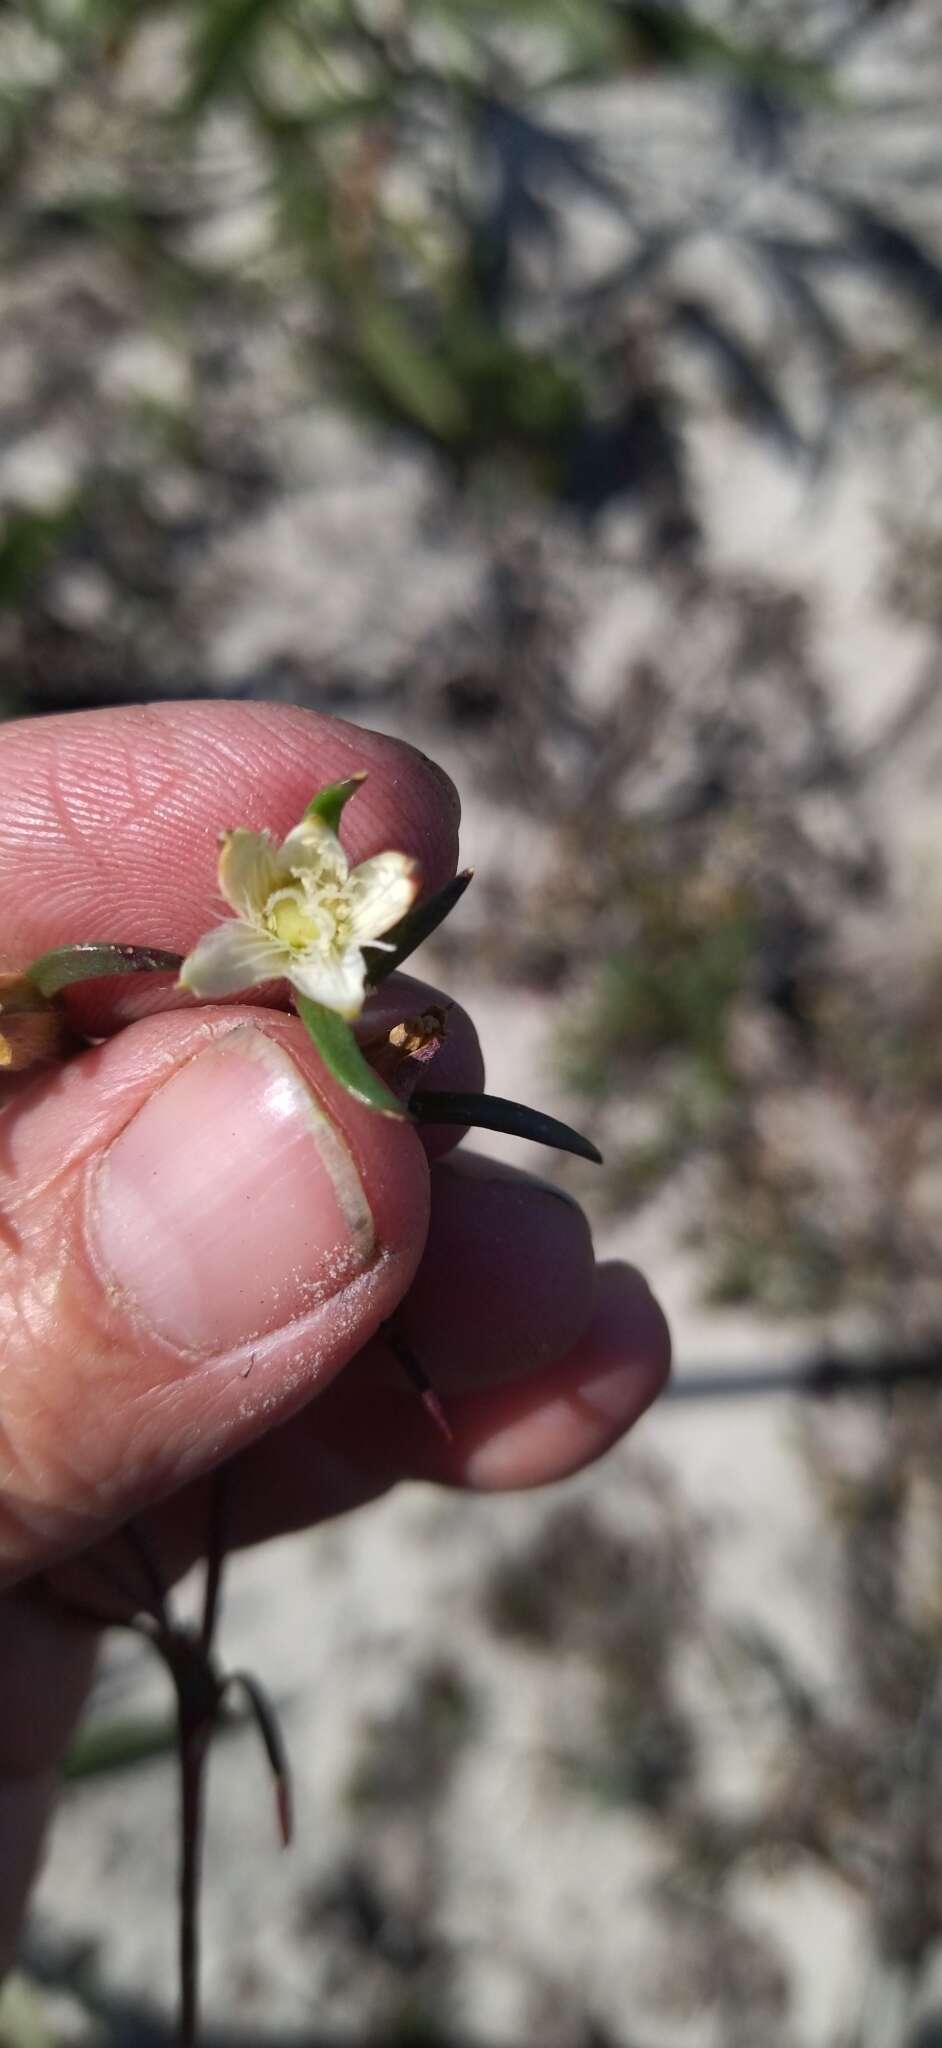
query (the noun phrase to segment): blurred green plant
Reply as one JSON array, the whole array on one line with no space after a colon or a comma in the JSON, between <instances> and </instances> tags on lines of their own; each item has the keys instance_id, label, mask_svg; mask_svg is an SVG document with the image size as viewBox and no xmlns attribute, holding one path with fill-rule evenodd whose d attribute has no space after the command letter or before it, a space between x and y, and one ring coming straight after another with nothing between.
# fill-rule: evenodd
<instances>
[{"instance_id":1,"label":"blurred green plant","mask_svg":"<svg viewBox=\"0 0 942 2048\"><path fill-rule=\"evenodd\" d=\"M440 1800L475 1729L476 1701L463 1671L454 1660L442 1657L417 1669L408 1694L391 1715L371 1721L362 1729L357 1756L346 1784L347 1805L361 1813L403 1808L412 1811Z\"/></svg>"},{"instance_id":2,"label":"blurred green plant","mask_svg":"<svg viewBox=\"0 0 942 2048\"><path fill-rule=\"evenodd\" d=\"M929 1342L942 1308L935 1237L942 1075L939 1056L940 964L937 942L914 928L902 965L890 935L899 932L893 877L874 832L865 758L834 735L827 685L814 675L803 628L785 639L786 606L750 620L757 592L733 596L737 625L706 719L697 689L650 673L637 701L649 718L653 704L674 735L676 774L667 777L661 809L645 793L643 824L632 799L635 781L650 788L650 760L636 745L630 695L621 749L611 727L592 741L593 799L571 807L552 868L527 906L527 927L538 932L564 1023L557 1036L560 1078L590 1114L607 1162L603 1194L614 1209L635 1206L684 1173L692 1200L684 1205L691 1245L702 1255L706 1295L720 1305L760 1303L776 1314L822 1314L854 1303L875 1317L888 1342ZM932 694L920 683L878 750L882 773L897 742L909 744ZM729 597L716 582L708 599L713 632ZM519 963L520 978L540 978L541 962L530 957ZM821 780L828 788L828 831L821 835ZM703 616L699 597L691 603L690 634ZM867 932L850 957L844 934Z\"/></svg>"},{"instance_id":3,"label":"blurred green plant","mask_svg":"<svg viewBox=\"0 0 942 2048\"><path fill-rule=\"evenodd\" d=\"M575 1656L595 1670L600 1682L594 1743L584 1754L567 1750L555 1757L563 1779L574 1788L610 1806L634 1806L661 1815L683 1794L695 1767L695 1737L676 1685L676 1653L697 1613L698 1594L688 1546L678 1524L673 1524L659 1479L639 1471L636 1482L657 1530L652 1540L611 1532L585 1505L558 1509L548 1518L535 1542L498 1559L482 1588L482 1616L493 1634L547 1657Z\"/></svg>"},{"instance_id":4,"label":"blurred green plant","mask_svg":"<svg viewBox=\"0 0 942 2048\"><path fill-rule=\"evenodd\" d=\"M46 2015L41 1994L24 1972L16 1972L7 1977L0 1991L0 2039L6 2048L54 2048L55 2036Z\"/></svg>"},{"instance_id":5,"label":"blurred green plant","mask_svg":"<svg viewBox=\"0 0 942 2048\"><path fill-rule=\"evenodd\" d=\"M683 878L653 852L634 827L615 828L597 852L591 869L580 863L594 907L581 906L594 930L601 905L611 939L588 978L582 998L560 1036L561 1072L570 1090L596 1104L638 1101L642 1106L639 1135L615 1144L607 1182L609 1198L616 1205L641 1199L692 1152L723 1145L739 1123L739 1079L730 1041L730 1025L737 1001L750 985L760 940L760 909L747 882L713 888Z\"/></svg>"},{"instance_id":6,"label":"blurred green plant","mask_svg":"<svg viewBox=\"0 0 942 2048\"><path fill-rule=\"evenodd\" d=\"M134 1768L156 1757L175 1756L177 1741L177 1725L175 1713L169 1711L123 1715L112 1718L95 1718L85 1721L75 1736L63 1761L62 1776L66 1783L80 1782L86 1779Z\"/></svg>"},{"instance_id":7,"label":"blurred green plant","mask_svg":"<svg viewBox=\"0 0 942 2048\"><path fill-rule=\"evenodd\" d=\"M61 504L36 512L0 481L0 609L21 626L16 647L0 637L0 698L14 711L191 688L206 663L195 607L181 593L181 567L228 516L263 498L277 480L268 427L275 418L340 407L426 451L445 485L468 491L489 528L512 507L550 499L588 527L619 500L639 511L652 564L683 565L700 541L689 431L706 398L811 474L834 448L852 388L873 378L935 376L942 268L916 221L920 162L876 204L857 179L858 142L895 118L893 98L857 100L848 61L879 24L864 0L842 0L825 24L810 8L770 21L759 1L723 14L651 0L175 0L32 0L0 14L0 242L15 334L21 284L66 275L64 335L48 315L29 428L65 409L85 421ZM888 294L905 318L876 354L830 281L844 271ZM108 346L127 329L164 349L164 370L98 377L98 335ZM96 604L62 618L56 575L93 564L106 573ZM721 245L728 289L700 259Z\"/></svg>"},{"instance_id":8,"label":"blurred green plant","mask_svg":"<svg viewBox=\"0 0 942 2048\"><path fill-rule=\"evenodd\" d=\"M761 17L722 27L666 0L415 0L379 6L360 0L192 0L173 6L113 0L32 0L19 31L19 81L0 97L0 183L10 252L63 236L110 248L159 304L191 319L201 299L221 293L307 302L298 337L317 381L429 443L458 478L494 464L593 513L613 495L642 486L652 450L634 415L640 382L659 411L664 404L645 365L664 342L705 356L735 407L794 456L810 452L785 392L721 298L693 294L677 268L684 249L708 228L687 197L650 206L631 149L623 162L594 120L592 92L622 83L626 118L660 76L692 78L725 110L722 144L731 165L763 159L795 193L812 188L826 227L806 239L757 224L730 195L707 224L769 288L818 363L823 391L831 395L836 362L852 343L822 298L815 278L835 257L881 275L935 318L942 307L942 272L913 231L816 177L792 146L796 126L859 115L826 33L795 17L772 40ZM222 137L236 149L238 198L262 217L248 252L226 260L200 246L199 228L225 206L211 158ZM572 208L591 208L622 253L581 280L567 253ZM109 110L114 148L56 163L78 106ZM119 117L129 75L135 131L125 133ZM149 58L155 58L153 91L140 82Z\"/></svg>"},{"instance_id":9,"label":"blurred green plant","mask_svg":"<svg viewBox=\"0 0 942 2048\"><path fill-rule=\"evenodd\" d=\"M72 530L76 516L75 507L69 506L54 512L33 511L25 508L12 511L0 528L0 608L16 606L22 602Z\"/></svg>"}]
</instances>

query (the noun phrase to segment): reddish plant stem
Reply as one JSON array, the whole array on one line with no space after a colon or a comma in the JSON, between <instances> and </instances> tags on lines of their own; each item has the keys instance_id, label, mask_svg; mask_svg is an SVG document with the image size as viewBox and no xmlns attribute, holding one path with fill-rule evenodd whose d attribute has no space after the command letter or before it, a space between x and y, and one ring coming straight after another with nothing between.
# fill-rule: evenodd
<instances>
[{"instance_id":1,"label":"reddish plant stem","mask_svg":"<svg viewBox=\"0 0 942 2048\"><path fill-rule=\"evenodd\" d=\"M226 1542L228 1472L218 1467L210 1482L205 1584L202 1616L198 1639L192 1645L193 1665L187 1657L173 1665L178 1704L181 1810L179 1946L180 2048L196 2048L199 2026L199 1913L203 1836L205 1770L208 1751L221 1702L222 1689L212 1669L211 1654L218 1619Z\"/></svg>"},{"instance_id":2,"label":"reddish plant stem","mask_svg":"<svg viewBox=\"0 0 942 2048\"><path fill-rule=\"evenodd\" d=\"M201 1642L204 1651L208 1657L212 1649L219 1611L222 1574L226 1556L226 1544L228 1517L230 1467L217 1467L211 1478L210 1487L206 1561L206 1574L201 1627Z\"/></svg>"},{"instance_id":3,"label":"reddish plant stem","mask_svg":"<svg viewBox=\"0 0 942 2048\"><path fill-rule=\"evenodd\" d=\"M439 1433L447 1444L453 1443L453 1432L439 1395L428 1374L393 1319L387 1319L381 1326L382 1333L409 1381L416 1390L423 1405Z\"/></svg>"},{"instance_id":4,"label":"reddish plant stem","mask_svg":"<svg viewBox=\"0 0 942 2048\"><path fill-rule=\"evenodd\" d=\"M202 1854L204 1773L211 1727L203 1720L190 1726L184 1697L178 1692L181 1808L181 1839L179 1893L179 2048L196 2048L199 2026L199 1889Z\"/></svg>"}]
</instances>

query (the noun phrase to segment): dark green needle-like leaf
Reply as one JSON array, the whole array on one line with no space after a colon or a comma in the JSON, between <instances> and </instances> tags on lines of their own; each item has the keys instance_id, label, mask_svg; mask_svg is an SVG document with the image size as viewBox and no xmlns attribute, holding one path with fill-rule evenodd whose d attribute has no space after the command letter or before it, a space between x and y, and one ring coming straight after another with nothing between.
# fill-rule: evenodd
<instances>
[{"instance_id":1,"label":"dark green needle-like leaf","mask_svg":"<svg viewBox=\"0 0 942 2048\"><path fill-rule=\"evenodd\" d=\"M393 972L436 930L460 900L472 878L473 870L464 870L435 894L409 911L384 935L384 942L391 950L380 950L368 945L363 948L368 967L369 986L374 989Z\"/></svg>"},{"instance_id":2,"label":"dark green needle-like leaf","mask_svg":"<svg viewBox=\"0 0 942 2048\"><path fill-rule=\"evenodd\" d=\"M432 1090L413 1093L408 1107L414 1120L423 1124L444 1123L491 1129L574 1154L598 1164L602 1164L602 1156L593 1143L562 1122L542 1112L504 1098L482 1093Z\"/></svg>"}]
</instances>

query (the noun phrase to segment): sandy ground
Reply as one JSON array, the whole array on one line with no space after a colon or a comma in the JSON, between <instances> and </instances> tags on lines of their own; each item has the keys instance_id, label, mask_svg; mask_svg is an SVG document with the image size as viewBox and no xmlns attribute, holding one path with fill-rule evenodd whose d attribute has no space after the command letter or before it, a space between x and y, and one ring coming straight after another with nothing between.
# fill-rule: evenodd
<instances>
[{"instance_id":1,"label":"sandy ground","mask_svg":"<svg viewBox=\"0 0 942 2048\"><path fill-rule=\"evenodd\" d=\"M360 2040L380 2026L440 2025L472 2043L643 2043L645 2048L727 2048L728 2026L704 1961L664 1924L661 1887L671 1863L668 1837L655 1818L594 1795L560 1760L593 1755L598 1673L566 1643L541 1649L495 1638L482 1617L482 1591L501 1562L525 1556L561 1511L580 1507L616 1536L663 1526L665 1488L694 1532L705 1607L718 1626L770 1625L811 1687L840 1688L842 1660L833 1627L832 1542L807 1470L795 1402L743 1399L667 1401L602 1467L544 1496L499 1501L445 1498L408 1488L345 1525L271 1547L232 1566L223 1641L227 1660L261 1670L282 1710L298 1783L298 1843L286 1858L275 1854L263 1770L246 1733L233 1733L215 1759L205 1894L205 1995L211 2022L273 2037ZM748 446L704 441L702 460L718 551L738 567L775 557L812 589L838 716L865 739L890 719L931 650L916 633L899 641L874 598L881 523L867 454L850 460L816 505ZM166 2012L172 2000L173 1772L163 1761L74 1789L65 1799L36 1903L35 1937L43 1948L92 1943L102 1983L119 1996ZM736 1944L744 1956L752 1934L783 1974L782 2010L766 2004L759 1970L753 2011L767 2014L770 2040L817 2048L844 2037L867 1992L860 1906L840 1883L810 1865L738 1879ZM682 1246L683 1202L672 1196L630 1224L602 1223L599 1250L645 1264L675 1325L679 1377L686 1386L704 1369L798 1360L824 1332L812 1325L768 1325L750 1314L706 1314L698 1297L699 1270ZM720 1810L746 1812L771 1764L769 1702L716 1673L698 1638L679 1650L702 1764ZM553 999L462 985L481 1026L493 1089L554 1105ZM939 824L934 800L942 717L909 766L905 807L878 793L903 899L938 892ZM469 1728L447 1770L423 1772L424 1721L407 1728L417 1685L442 1662L456 1678ZM479 867L542 854L533 824L513 827L467 792L463 856ZM378 1734L404 1725L418 1747L398 1789L371 1802L355 1790ZM108 1662L99 1713L118 1687L156 1697L161 1683L119 1647ZM268 602L278 607L280 573L292 590L295 563L271 542ZM584 658L599 684L599 642L616 627L596 616ZM893 654L860 681L860 649L883 645ZM460 749L414 731L461 776ZM307 590L312 632L323 625L317 588ZM496 1138L484 1146L520 1160L528 1150ZM638 631L638 616L620 603L622 635ZM60 2025L81 2035L85 2022L60 2008ZM246 631L263 630L249 591Z\"/></svg>"},{"instance_id":2,"label":"sandy ground","mask_svg":"<svg viewBox=\"0 0 942 2048\"><path fill-rule=\"evenodd\" d=\"M587 1517L615 1542L669 1546L682 1526L702 1619L677 1638L675 1674L716 1812L741 1819L781 1767L782 1727L770 1692L723 1669L709 1643L739 1629L771 1628L809 1688L840 1693L833 1540L808 1469L797 1401L669 1399L599 1468L539 1498L457 1499L410 1487L342 1525L239 1559L230 1570L222 1648L227 1662L260 1670L282 1711L297 1781L298 1841L287 1857L275 1852L264 1769L245 1730L231 1732L214 1759L204 1905L206 2010L211 2028L294 2042L461 2041L479 2048L753 2048L828 2048L853 2039L865 2007L895 1990L873 1982L860 1900L815 1864L746 1865L711 1934L713 1900L687 1873L687 1916L673 1912L671 1828L598 1784L600 1673L572 1630L541 1644L495 1633L484 1607L495 1574L530 1556L564 1515ZM383 693L404 655L473 616L486 558L481 534L457 520L443 526L433 474L421 459L324 418L281 426L285 497L207 547L198 594L213 618L204 680L221 691L256 673L274 695L286 643L316 672L355 643L363 722L402 732L444 760L465 795L463 856L486 882L547 860L547 834L481 793L466 742ZM894 875L901 941L936 917L942 895L942 709L937 704L884 764L879 741L939 657L930 627L903 624L885 600L886 516L898 502L939 503L938 456L905 406L855 416L825 482L794 472L734 425L694 424L690 442L714 566L733 573L775 573L802 590L839 730L871 759L866 796ZM85 1949L86 2003L58 1992L49 2001L57 2038L142 2040L173 2008L174 1773L167 1757L130 1772L83 1783L65 1795L36 1900L28 1952L60 1972ZM599 1251L644 1265L675 1328L678 1378L802 1359L833 1329L703 1310L700 1268L683 1243L694 1183L626 1223L598 1218ZM597 711L665 625L624 514L616 514L579 558L581 620L572 666L578 701ZM479 1020L493 1090L566 1112L555 1072L553 998L461 979L452 982ZM74 458L65 426L57 421L0 460L0 495L53 503ZM109 1650L94 1715L164 1698L161 1676L122 1641ZM100 373L165 396L174 361L124 339ZM62 587L63 617L108 604L92 575ZM546 1171L537 1149L481 1138L482 1148ZM743 2030L733 2035L729 1985L737 1970Z\"/></svg>"}]
</instances>

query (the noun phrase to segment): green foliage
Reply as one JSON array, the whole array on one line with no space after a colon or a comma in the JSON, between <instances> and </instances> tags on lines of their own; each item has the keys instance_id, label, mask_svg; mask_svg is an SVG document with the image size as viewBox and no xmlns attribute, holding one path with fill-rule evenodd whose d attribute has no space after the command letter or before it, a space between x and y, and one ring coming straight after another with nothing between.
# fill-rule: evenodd
<instances>
[{"instance_id":1,"label":"green foliage","mask_svg":"<svg viewBox=\"0 0 942 2048\"><path fill-rule=\"evenodd\" d=\"M846 1288L850 1250L839 1229L830 1233L786 1209L778 1212L776 1222L756 1216L721 1221L708 1257L707 1300L717 1307L737 1307L760 1301L770 1312L786 1315L820 1314L839 1306Z\"/></svg>"},{"instance_id":2,"label":"green foliage","mask_svg":"<svg viewBox=\"0 0 942 2048\"><path fill-rule=\"evenodd\" d=\"M855 811L863 785L853 760L834 750L830 775L839 825L827 847L820 844L813 801L797 783L793 799L773 749L794 743L796 698L783 697L782 723L748 729L743 680L734 672L717 723L738 736L736 801L698 806L691 821L630 828L580 819L568 830L544 922L547 946L576 961L559 1059L566 1081L589 1106L609 1162L604 1194L613 1207L632 1207L690 1168L686 1231L689 1248L699 1252L706 1298L728 1308L760 1303L774 1315L826 1315L853 1304L894 1332L902 1296L914 1328L932 1327L937 1311L937 1261L927 1215L928 1160L942 1102L938 1023L941 980L937 945L923 940L887 972L887 935L898 915L894 884L873 845L860 836ZM843 949L843 933L863 916L872 937L853 964ZM749 631L751 681L761 703L753 630ZM812 695L805 695L829 719L829 694ZM776 793L771 803L745 794L750 786ZM806 653L799 640L794 674L800 681ZM816 722L809 718L805 739L817 749Z\"/></svg>"},{"instance_id":3,"label":"green foliage","mask_svg":"<svg viewBox=\"0 0 942 2048\"><path fill-rule=\"evenodd\" d=\"M825 64L790 54L787 50L766 41L754 41L724 33L683 8L658 0L619 0L614 11L624 30L626 55L661 69L677 69L715 74L732 82L803 100L834 105L840 104Z\"/></svg>"},{"instance_id":4,"label":"green foliage","mask_svg":"<svg viewBox=\"0 0 942 2048\"><path fill-rule=\"evenodd\" d=\"M643 929L632 949L604 964L595 998L576 1032L585 1039L581 1062L575 1069L576 1078L591 1092L609 1087L614 1065L683 1048L700 1066L704 1079L723 1086L727 1078L725 1059L725 1027L729 1005L740 989L750 955L750 919L736 915L716 928L663 933L663 950L648 951L649 936Z\"/></svg>"},{"instance_id":5,"label":"green foliage","mask_svg":"<svg viewBox=\"0 0 942 2048\"><path fill-rule=\"evenodd\" d=\"M357 1811L414 1811L418 1805L429 1806L443 1793L475 1728L475 1701L461 1668L451 1660L443 1657L418 1669L408 1693L394 1713L370 1723L362 1731L359 1752L347 1785L347 1802Z\"/></svg>"},{"instance_id":6,"label":"green foliage","mask_svg":"<svg viewBox=\"0 0 942 2048\"><path fill-rule=\"evenodd\" d=\"M334 1011L296 992L295 1000L299 1016L330 1074L356 1099L366 1106L390 1117L403 1118L406 1110L364 1059L349 1024Z\"/></svg>"},{"instance_id":7,"label":"green foliage","mask_svg":"<svg viewBox=\"0 0 942 2048\"><path fill-rule=\"evenodd\" d=\"M684 890L631 872L623 877L625 917L632 934L625 947L604 960L589 998L566 1036L564 1054L569 1082L588 1096L605 1096L644 1062L681 1055L704 1102L722 1101L732 1083L726 1044L730 1007L745 984L757 937L757 911L747 895L739 891L702 906Z\"/></svg>"},{"instance_id":8,"label":"green foliage","mask_svg":"<svg viewBox=\"0 0 942 2048\"><path fill-rule=\"evenodd\" d=\"M313 389L337 389L376 418L426 439L462 480L497 467L513 480L594 509L610 495L637 487L637 452L626 444L612 466L627 390L646 380L635 330L707 349L753 427L797 457L805 451L781 389L722 307L690 303L672 280L673 255L701 231L698 215L648 220L630 179L609 165L587 111L564 117L554 95L561 86L607 87L620 78L626 95L643 95L652 76L694 76L729 104L725 141L731 157L766 150L788 180L787 136L795 119L838 119L849 108L826 60L812 54L786 20L779 37L704 21L694 10L647 0L420 0L387 14L344 0L190 0L164 6L120 0L77 0L65 10L46 0L32 14L53 62L0 103L0 188L7 198L15 247L35 248L37 238L66 235L110 248L144 289L185 321L220 298L301 293ZM113 91L144 33L180 26L182 55L155 99L134 105L135 136L108 172L73 173L55 198L33 195L29 167L39 143L55 158L60 113L64 149L75 99ZM245 272L202 254L188 232L202 223L204 150L220 115L236 120L269 216L267 243ZM916 235L852 200L821 191L821 206L839 219L852 261L881 272L930 314L938 303L942 279ZM757 255L829 376L834 350L808 269L816 263L815 245L779 244L733 216L718 223L753 267ZM565 282L567 214L573 200L599 208L622 236L623 252L590 292ZM30 558L40 530L16 543ZM609 466L600 463L599 438L609 444Z\"/></svg>"},{"instance_id":9,"label":"green foliage","mask_svg":"<svg viewBox=\"0 0 942 2048\"><path fill-rule=\"evenodd\" d=\"M182 955L162 949L104 942L82 942L75 945L53 949L35 960L27 970L27 976L44 997L53 997L67 987L87 980L147 972L176 972L182 964Z\"/></svg>"},{"instance_id":10,"label":"green foliage","mask_svg":"<svg viewBox=\"0 0 942 2048\"><path fill-rule=\"evenodd\" d=\"M649 1705L641 1703L628 1687L610 1686L604 1697L597 1742L585 1756L569 1759L566 1777L574 1788L588 1793L605 1806L638 1807L650 1814L665 1814L683 1792L691 1774L693 1759L692 1731L687 1719L671 1702L661 1699Z\"/></svg>"},{"instance_id":11,"label":"green foliage","mask_svg":"<svg viewBox=\"0 0 942 2048\"><path fill-rule=\"evenodd\" d=\"M663 1814L691 1780L695 1761L692 1731L675 1686L674 1655L694 1611L693 1585L683 1539L665 1527L657 1540L629 1540L608 1530L587 1508L561 1509L548 1520L535 1543L506 1555L490 1571L482 1591L482 1615L494 1634L554 1659L575 1651L595 1669L600 1681L595 1739L585 1752L561 1754L557 1759L566 1783L606 1805L638 1806L653 1814ZM653 1528L664 1509L654 1486L648 1506Z\"/></svg>"},{"instance_id":12,"label":"green foliage","mask_svg":"<svg viewBox=\"0 0 942 2048\"><path fill-rule=\"evenodd\" d=\"M12 510L0 526L0 609L18 607L28 595L33 585L54 558L68 536L75 522L76 510L71 507L53 512L42 512L25 509Z\"/></svg>"},{"instance_id":13,"label":"green foliage","mask_svg":"<svg viewBox=\"0 0 942 2048\"><path fill-rule=\"evenodd\" d=\"M191 37L188 79L180 110L184 116L195 117L213 101L235 92L251 90L251 68L257 57L257 46L263 31L271 32L279 15L288 11L281 0L213 0L213 4L190 8Z\"/></svg>"},{"instance_id":14,"label":"green foliage","mask_svg":"<svg viewBox=\"0 0 942 2048\"><path fill-rule=\"evenodd\" d=\"M353 303L347 341L350 389L403 423L413 426L447 449L464 441L470 429L471 413L460 383L431 341L425 342L410 328L407 314L375 296L358 296Z\"/></svg>"}]
</instances>

